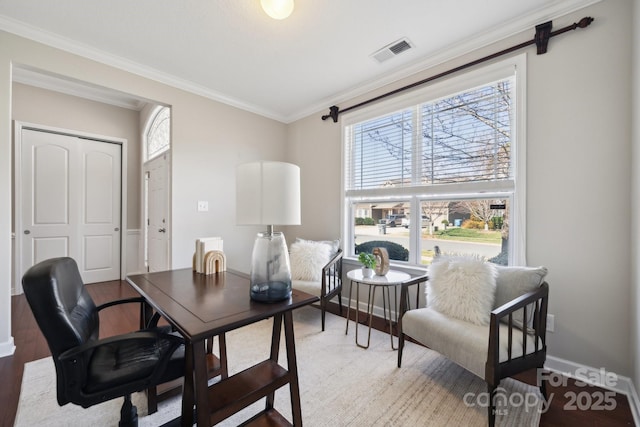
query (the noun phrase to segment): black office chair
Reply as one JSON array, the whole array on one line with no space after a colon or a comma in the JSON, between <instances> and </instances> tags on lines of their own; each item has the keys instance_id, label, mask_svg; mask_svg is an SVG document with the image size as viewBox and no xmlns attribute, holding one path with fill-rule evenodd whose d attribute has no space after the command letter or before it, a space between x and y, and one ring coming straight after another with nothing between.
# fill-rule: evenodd
<instances>
[{"instance_id":1,"label":"black office chair","mask_svg":"<svg viewBox=\"0 0 640 427\"><path fill-rule=\"evenodd\" d=\"M113 305L135 302L145 306L143 298L132 298L110 302L97 307L84 286L76 262L70 258L65 257L46 260L31 267L24 275L22 281L27 300L51 351L57 374L57 399L60 407L70 402L86 408L105 401L124 396L125 400L121 410L120 426L137 426L137 408L131 404L131 393L148 389L155 391L156 385L182 377L184 373L184 348L182 339L158 328L145 329L122 335L99 339L99 311ZM144 318L144 308L141 308L141 323Z\"/></svg>"}]
</instances>

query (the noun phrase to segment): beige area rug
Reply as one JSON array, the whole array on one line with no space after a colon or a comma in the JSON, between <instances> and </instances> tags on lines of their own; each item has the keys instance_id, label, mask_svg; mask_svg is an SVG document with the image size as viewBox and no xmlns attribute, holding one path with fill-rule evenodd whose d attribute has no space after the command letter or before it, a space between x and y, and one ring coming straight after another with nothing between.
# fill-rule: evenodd
<instances>
[{"instance_id":1,"label":"beige area rug","mask_svg":"<svg viewBox=\"0 0 640 427\"><path fill-rule=\"evenodd\" d=\"M320 331L320 311L309 306L294 311L296 344L303 420L305 426L481 426L487 425L486 386L483 381L434 352L409 342L404 349L402 368L397 368L397 351L391 351L389 335L373 330L370 346L367 350L356 347L354 325L350 323L349 334L345 336L345 319L328 313L326 332ZM86 409L70 404L60 407L56 403L54 366L50 358L29 362L25 368L15 426L117 426L122 398ZM498 426L538 426L542 404L537 388L509 379L502 382L499 393L507 405L499 407ZM228 333L227 340L230 374L238 372L268 357L272 321L268 320ZM133 398L138 409L140 426L159 426L180 415L180 397L162 402L156 414L146 416L146 401L143 394L137 393ZM264 407L264 399L220 424L234 427ZM276 392L276 408L291 421L289 389L285 386ZM287 366L283 340L279 363ZM366 330L361 326L360 339L366 338Z\"/></svg>"}]
</instances>

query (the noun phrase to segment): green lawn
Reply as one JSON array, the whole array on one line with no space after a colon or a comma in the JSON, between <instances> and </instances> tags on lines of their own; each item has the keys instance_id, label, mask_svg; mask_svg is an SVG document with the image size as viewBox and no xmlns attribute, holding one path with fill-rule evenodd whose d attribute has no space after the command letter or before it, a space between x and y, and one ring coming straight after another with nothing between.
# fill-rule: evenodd
<instances>
[{"instance_id":1,"label":"green lawn","mask_svg":"<svg viewBox=\"0 0 640 427\"><path fill-rule=\"evenodd\" d=\"M475 229L465 229L456 227L445 230L441 230L434 232L433 237L444 240L460 240L476 242L493 243L501 243L501 230L489 230L487 231ZM428 233L423 233L423 237L427 238L429 237Z\"/></svg>"}]
</instances>

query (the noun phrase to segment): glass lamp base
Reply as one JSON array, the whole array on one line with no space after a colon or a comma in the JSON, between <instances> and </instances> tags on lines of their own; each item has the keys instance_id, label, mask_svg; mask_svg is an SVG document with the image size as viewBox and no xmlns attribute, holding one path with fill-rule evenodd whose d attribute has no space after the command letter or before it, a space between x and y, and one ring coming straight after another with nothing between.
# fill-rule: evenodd
<instances>
[{"instance_id":1,"label":"glass lamp base","mask_svg":"<svg viewBox=\"0 0 640 427\"><path fill-rule=\"evenodd\" d=\"M290 298L291 293L291 285L283 282L268 282L266 283L252 284L251 286L250 295L251 299L263 302L275 302Z\"/></svg>"},{"instance_id":2,"label":"glass lamp base","mask_svg":"<svg viewBox=\"0 0 640 427\"><path fill-rule=\"evenodd\" d=\"M250 283L250 296L252 300L263 302L276 302L284 300L290 297L291 293L291 274L289 256L284 236L282 232L273 232L271 233L258 233L255 242L252 255L252 263Z\"/></svg>"}]
</instances>

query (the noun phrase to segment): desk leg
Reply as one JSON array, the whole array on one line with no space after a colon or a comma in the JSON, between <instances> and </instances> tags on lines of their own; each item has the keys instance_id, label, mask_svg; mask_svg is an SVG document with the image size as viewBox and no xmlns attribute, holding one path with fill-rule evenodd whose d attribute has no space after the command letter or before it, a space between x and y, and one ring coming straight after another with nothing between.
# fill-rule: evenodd
<instances>
[{"instance_id":1,"label":"desk leg","mask_svg":"<svg viewBox=\"0 0 640 427\"><path fill-rule=\"evenodd\" d=\"M302 421L299 384L298 382L297 365L293 324L292 311L291 310L284 312L285 339L286 343L288 369L290 377L290 393L292 408L293 426L298 427L302 426Z\"/></svg>"},{"instance_id":2,"label":"desk leg","mask_svg":"<svg viewBox=\"0 0 640 427\"><path fill-rule=\"evenodd\" d=\"M194 358L193 351L193 345L189 343L185 343L185 372L183 390L181 424L184 427L191 427L193 424L194 390L194 367L193 362Z\"/></svg>"},{"instance_id":3,"label":"desk leg","mask_svg":"<svg viewBox=\"0 0 640 427\"><path fill-rule=\"evenodd\" d=\"M210 416L210 411L208 397L208 376L204 341L199 341L192 344L193 350L194 380L196 403L197 425L199 426L209 426Z\"/></svg>"},{"instance_id":4,"label":"desk leg","mask_svg":"<svg viewBox=\"0 0 640 427\"><path fill-rule=\"evenodd\" d=\"M272 335L272 339L270 355L270 360L277 363L278 362L280 342L281 332L282 318L282 314L278 314L274 316ZM269 410L274 407L275 391L267 395L266 401L266 405L265 409Z\"/></svg>"},{"instance_id":5,"label":"desk leg","mask_svg":"<svg viewBox=\"0 0 640 427\"><path fill-rule=\"evenodd\" d=\"M221 375L221 379L228 378L228 368L227 359L226 342L226 338L224 333L222 333L218 336L219 340L219 351L220 355Z\"/></svg>"}]
</instances>

